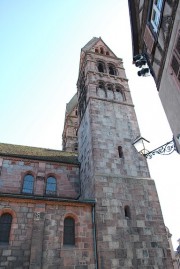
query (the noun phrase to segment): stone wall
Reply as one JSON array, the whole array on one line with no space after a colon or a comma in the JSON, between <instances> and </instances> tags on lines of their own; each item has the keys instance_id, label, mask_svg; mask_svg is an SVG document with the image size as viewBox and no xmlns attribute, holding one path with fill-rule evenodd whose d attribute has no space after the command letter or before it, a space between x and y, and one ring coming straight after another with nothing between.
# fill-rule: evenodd
<instances>
[{"instance_id":1,"label":"stone wall","mask_svg":"<svg viewBox=\"0 0 180 269\"><path fill-rule=\"evenodd\" d=\"M149 179L122 178L118 177L96 176L96 195L97 199L96 212L97 240L99 267L103 269L114 268L125 268L142 269L149 268L167 269L172 268L171 253L167 239L165 226L163 221L162 214L157 193L155 186L154 181ZM126 216L125 209L127 205L129 208L128 216Z\"/></svg>"},{"instance_id":2,"label":"stone wall","mask_svg":"<svg viewBox=\"0 0 180 269\"><path fill-rule=\"evenodd\" d=\"M5 158L1 158L2 162L2 167L0 179L0 192L7 193L14 193L19 194L22 192L23 180L24 176L28 173L30 173L35 177L34 189L33 194L42 196L46 194L45 193L46 180L48 176L54 176L57 181L57 197L67 197L76 198L79 194L79 168L77 165L69 164L58 163L29 160L14 158Z\"/></svg>"},{"instance_id":3,"label":"stone wall","mask_svg":"<svg viewBox=\"0 0 180 269\"><path fill-rule=\"evenodd\" d=\"M13 217L9 244L0 244L0 269L29 269L27 268L35 269L57 269L61 268L72 269L83 269L94 268L94 261L93 240L91 206L92 205L76 203L63 203L43 201L39 202L33 200L23 199L1 198L0 203L0 215L6 212L10 213ZM75 246L67 246L63 245L63 232L64 218L71 215L75 220Z\"/></svg>"}]
</instances>

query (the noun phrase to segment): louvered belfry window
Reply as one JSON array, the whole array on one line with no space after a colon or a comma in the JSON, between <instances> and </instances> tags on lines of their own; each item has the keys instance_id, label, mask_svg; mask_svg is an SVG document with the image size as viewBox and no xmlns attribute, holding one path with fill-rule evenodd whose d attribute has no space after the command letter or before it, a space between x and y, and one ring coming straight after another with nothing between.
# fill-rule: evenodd
<instances>
[{"instance_id":1,"label":"louvered belfry window","mask_svg":"<svg viewBox=\"0 0 180 269\"><path fill-rule=\"evenodd\" d=\"M177 37L177 39L176 44L174 50L171 62L171 66L173 70L173 71L177 78L180 83L180 29Z\"/></svg>"},{"instance_id":2,"label":"louvered belfry window","mask_svg":"<svg viewBox=\"0 0 180 269\"><path fill-rule=\"evenodd\" d=\"M65 217L64 224L64 245L75 245L75 222L73 218L69 217L67 217L66 219Z\"/></svg>"},{"instance_id":3,"label":"louvered belfry window","mask_svg":"<svg viewBox=\"0 0 180 269\"><path fill-rule=\"evenodd\" d=\"M11 214L7 213L6 213L2 215L1 214L0 221L0 243L7 243L9 242L10 230L11 230L12 218Z\"/></svg>"}]
</instances>

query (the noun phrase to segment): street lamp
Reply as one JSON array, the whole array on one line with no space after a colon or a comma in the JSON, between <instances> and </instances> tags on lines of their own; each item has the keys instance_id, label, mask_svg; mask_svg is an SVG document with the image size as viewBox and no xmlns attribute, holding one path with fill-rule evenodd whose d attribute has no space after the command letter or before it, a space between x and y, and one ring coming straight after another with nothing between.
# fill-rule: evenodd
<instances>
[{"instance_id":1,"label":"street lamp","mask_svg":"<svg viewBox=\"0 0 180 269\"><path fill-rule=\"evenodd\" d=\"M175 143L173 139L165 144L151 151L148 151L146 148L146 144L150 142L149 141L140 136L138 137L137 137L133 143L133 144L137 151L143 155L145 157L149 159L151 159L155 154L168 155L175 151L177 151Z\"/></svg>"}]
</instances>

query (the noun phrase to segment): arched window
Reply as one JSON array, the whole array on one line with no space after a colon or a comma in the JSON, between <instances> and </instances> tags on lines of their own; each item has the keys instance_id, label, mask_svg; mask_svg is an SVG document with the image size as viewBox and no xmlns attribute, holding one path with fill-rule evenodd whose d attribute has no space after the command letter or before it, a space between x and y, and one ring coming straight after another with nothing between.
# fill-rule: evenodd
<instances>
[{"instance_id":1,"label":"arched window","mask_svg":"<svg viewBox=\"0 0 180 269\"><path fill-rule=\"evenodd\" d=\"M101 52L99 53L104 54L104 50L101 46L100 51Z\"/></svg>"},{"instance_id":2,"label":"arched window","mask_svg":"<svg viewBox=\"0 0 180 269\"><path fill-rule=\"evenodd\" d=\"M108 84L107 87L108 90L113 91L113 85L112 84Z\"/></svg>"},{"instance_id":3,"label":"arched window","mask_svg":"<svg viewBox=\"0 0 180 269\"><path fill-rule=\"evenodd\" d=\"M110 55L108 51L106 51L106 55Z\"/></svg>"},{"instance_id":4,"label":"arched window","mask_svg":"<svg viewBox=\"0 0 180 269\"><path fill-rule=\"evenodd\" d=\"M124 210L125 218L130 219L131 218L130 209L130 208L127 204L124 208Z\"/></svg>"},{"instance_id":5,"label":"arched window","mask_svg":"<svg viewBox=\"0 0 180 269\"><path fill-rule=\"evenodd\" d=\"M105 89L105 86L103 82L99 82L98 88L103 89Z\"/></svg>"},{"instance_id":6,"label":"arched window","mask_svg":"<svg viewBox=\"0 0 180 269\"><path fill-rule=\"evenodd\" d=\"M64 237L63 241L64 245L75 245L75 222L73 218L72 217L68 217L64 219Z\"/></svg>"},{"instance_id":7,"label":"arched window","mask_svg":"<svg viewBox=\"0 0 180 269\"><path fill-rule=\"evenodd\" d=\"M118 148L119 158L123 158L123 153L122 146L118 146Z\"/></svg>"},{"instance_id":8,"label":"arched window","mask_svg":"<svg viewBox=\"0 0 180 269\"><path fill-rule=\"evenodd\" d=\"M101 62L99 62L98 65L98 71L102 73L106 72L105 71L104 64Z\"/></svg>"},{"instance_id":9,"label":"arched window","mask_svg":"<svg viewBox=\"0 0 180 269\"><path fill-rule=\"evenodd\" d=\"M8 213L5 213L1 215L0 220L0 243L8 243L9 241L10 232L11 228L12 220L12 215Z\"/></svg>"},{"instance_id":10,"label":"arched window","mask_svg":"<svg viewBox=\"0 0 180 269\"><path fill-rule=\"evenodd\" d=\"M56 178L51 176L47 178L46 185L46 195L56 195L57 187Z\"/></svg>"},{"instance_id":11,"label":"arched window","mask_svg":"<svg viewBox=\"0 0 180 269\"><path fill-rule=\"evenodd\" d=\"M95 48L95 52L98 53L99 53L99 52L98 48Z\"/></svg>"},{"instance_id":12,"label":"arched window","mask_svg":"<svg viewBox=\"0 0 180 269\"><path fill-rule=\"evenodd\" d=\"M109 74L112 75L116 75L116 70L114 66L113 65L109 65Z\"/></svg>"},{"instance_id":13,"label":"arched window","mask_svg":"<svg viewBox=\"0 0 180 269\"><path fill-rule=\"evenodd\" d=\"M125 97L124 91L123 91L121 86L116 86L116 90L115 88L116 94L116 99L120 101L125 101L126 100Z\"/></svg>"},{"instance_id":14,"label":"arched window","mask_svg":"<svg viewBox=\"0 0 180 269\"><path fill-rule=\"evenodd\" d=\"M116 92L121 92L121 91L120 87L116 87Z\"/></svg>"},{"instance_id":15,"label":"arched window","mask_svg":"<svg viewBox=\"0 0 180 269\"><path fill-rule=\"evenodd\" d=\"M22 193L32 194L33 193L34 183L34 177L30 174L26 174L24 178L23 183Z\"/></svg>"}]
</instances>

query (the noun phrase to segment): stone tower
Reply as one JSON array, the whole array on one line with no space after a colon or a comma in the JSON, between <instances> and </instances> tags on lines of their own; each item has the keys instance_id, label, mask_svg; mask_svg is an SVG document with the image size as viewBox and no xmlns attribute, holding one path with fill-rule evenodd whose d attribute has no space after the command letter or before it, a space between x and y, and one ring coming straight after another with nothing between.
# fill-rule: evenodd
<instances>
[{"instance_id":1,"label":"stone tower","mask_svg":"<svg viewBox=\"0 0 180 269\"><path fill-rule=\"evenodd\" d=\"M78 125L77 106L77 94L75 94L70 101L66 105L65 117L63 134L62 135L62 139L63 143L62 144L62 148L64 151L73 152L77 152L78 150L78 141L77 137Z\"/></svg>"},{"instance_id":2,"label":"stone tower","mask_svg":"<svg viewBox=\"0 0 180 269\"><path fill-rule=\"evenodd\" d=\"M81 164L80 173L82 199L96 199L95 215L96 221L96 240L98 268L105 269L114 268L154 268L172 268L172 265L165 227L158 197L154 181L150 177L146 159L137 152L132 144L136 137L140 135L139 129L123 64L122 59L118 58L100 38L93 38L82 48L81 52L79 74L77 85L78 91L78 111L79 119L78 142L79 160Z\"/></svg>"}]
</instances>

